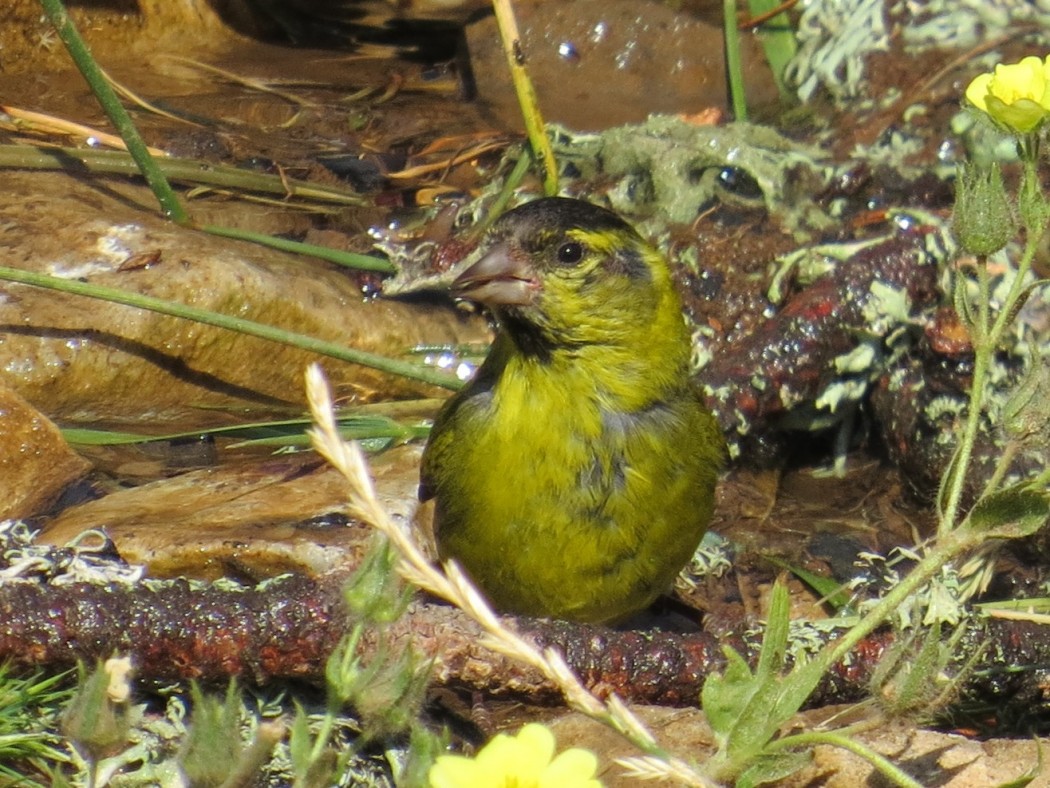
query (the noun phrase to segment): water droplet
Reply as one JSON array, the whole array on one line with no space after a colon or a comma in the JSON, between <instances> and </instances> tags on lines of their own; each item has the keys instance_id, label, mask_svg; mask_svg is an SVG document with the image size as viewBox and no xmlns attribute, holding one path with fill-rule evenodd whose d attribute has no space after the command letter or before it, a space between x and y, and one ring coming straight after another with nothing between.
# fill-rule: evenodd
<instances>
[{"instance_id":1,"label":"water droplet","mask_svg":"<svg viewBox=\"0 0 1050 788\"><path fill-rule=\"evenodd\" d=\"M572 62L578 61L580 57L575 45L572 42L566 41L559 44L558 49L558 54L563 59Z\"/></svg>"}]
</instances>

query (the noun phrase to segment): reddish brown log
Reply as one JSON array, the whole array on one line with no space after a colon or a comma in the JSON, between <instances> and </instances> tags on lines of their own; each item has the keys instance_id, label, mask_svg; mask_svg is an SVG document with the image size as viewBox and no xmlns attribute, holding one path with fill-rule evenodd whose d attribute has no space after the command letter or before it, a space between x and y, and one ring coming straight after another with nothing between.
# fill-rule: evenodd
<instances>
[{"instance_id":1,"label":"reddish brown log","mask_svg":"<svg viewBox=\"0 0 1050 788\"><path fill-rule=\"evenodd\" d=\"M173 582L144 586L76 584L54 587L28 582L0 583L0 661L57 669L118 653L132 655L140 679L163 681L189 678L220 683L233 676L255 683L291 678L321 683L325 661L348 626L337 579L320 583L300 578L288 578L240 591ZM756 640L729 634L622 631L558 622L519 619L508 621L539 644L557 647L584 682L601 696L614 692L629 701L670 705L696 705L705 676L724 667L722 645L730 645L753 660ZM417 603L386 632L395 645L409 644L435 660L435 684L535 702L558 702L558 691L536 672L482 647L480 627L458 610L437 604ZM992 700L1001 707L1013 697L1044 704L1047 695L1035 672L1014 668L1050 663L1050 631L1026 622L992 620L967 624L968 630L958 649L961 663L984 641L994 642L966 687L966 694ZM815 705L856 700L867 693L871 672L893 637L886 631L866 639L825 681L811 700Z\"/></svg>"}]
</instances>

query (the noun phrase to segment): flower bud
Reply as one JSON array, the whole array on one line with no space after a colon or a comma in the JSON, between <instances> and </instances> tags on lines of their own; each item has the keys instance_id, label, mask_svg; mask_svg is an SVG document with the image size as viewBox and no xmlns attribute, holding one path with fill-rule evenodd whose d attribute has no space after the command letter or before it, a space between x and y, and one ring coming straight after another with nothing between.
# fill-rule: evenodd
<instances>
[{"instance_id":1,"label":"flower bud","mask_svg":"<svg viewBox=\"0 0 1050 788\"><path fill-rule=\"evenodd\" d=\"M1050 219L1050 205L1044 195L1038 170L1038 145L1033 145L1022 149L1022 160L1023 166L1021 183L1018 199L1018 206L1021 220L1027 233L1037 238L1044 232Z\"/></svg>"},{"instance_id":2,"label":"flower bud","mask_svg":"<svg viewBox=\"0 0 1050 788\"><path fill-rule=\"evenodd\" d=\"M126 746L130 727L128 694L123 688L131 665L127 660L111 659L88 675L82 665L78 690L63 713L61 720L61 730L86 760L96 762Z\"/></svg>"},{"instance_id":3,"label":"flower bud","mask_svg":"<svg viewBox=\"0 0 1050 788\"><path fill-rule=\"evenodd\" d=\"M1015 236L1016 224L1012 207L1003 185L1000 169L997 165L985 165L966 163L960 169L957 179L956 201L952 221L953 231L962 248L976 256L988 256L1002 249Z\"/></svg>"}]
</instances>

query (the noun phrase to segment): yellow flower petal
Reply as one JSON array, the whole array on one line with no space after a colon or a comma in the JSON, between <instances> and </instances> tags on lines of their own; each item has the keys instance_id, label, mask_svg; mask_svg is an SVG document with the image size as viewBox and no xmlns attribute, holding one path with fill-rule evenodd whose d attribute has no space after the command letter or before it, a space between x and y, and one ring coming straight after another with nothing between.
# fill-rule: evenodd
<instances>
[{"instance_id":1,"label":"yellow flower petal","mask_svg":"<svg viewBox=\"0 0 1050 788\"><path fill-rule=\"evenodd\" d=\"M965 92L967 100L1002 126L1021 133L1030 133L1050 117L1050 57L1042 59L1031 55L1014 64L998 64L992 74L981 74L972 81Z\"/></svg>"},{"instance_id":2,"label":"yellow flower petal","mask_svg":"<svg viewBox=\"0 0 1050 788\"><path fill-rule=\"evenodd\" d=\"M460 756L438 756L428 775L431 788L601 788L601 784L594 776L598 762L593 753L580 749L569 749L554 758L555 738L546 726L532 722L523 727L516 736L500 733L481 749L473 759Z\"/></svg>"},{"instance_id":3,"label":"yellow flower petal","mask_svg":"<svg viewBox=\"0 0 1050 788\"><path fill-rule=\"evenodd\" d=\"M596 756L592 752L576 748L571 748L559 754L547 767L543 772L538 784L538 788L600 788L600 782L594 777L598 764Z\"/></svg>"},{"instance_id":4,"label":"yellow flower petal","mask_svg":"<svg viewBox=\"0 0 1050 788\"><path fill-rule=\"evenodd\" d=\"M1043 66L1043 61L1036 57L1026 57L1016 65L997 66L995 78L992 82L999 86L994 90L1007 104L1026 99L1030 100L1041 97L1045 86L1045 78Z\"/></svg>"},{"instance_id":5,"label":"yellow flower petal","mask_svg":"<svg viewBox=\"0 0 1050 788\"><path fill-rule=\"evenodd\" d=\"M467 757L452 755L444 755L438 757L428 773L428 777L431 788L484 788L491 785L483 771L478 766L477 762Z\"/></svg>"},{"instance_id":6,"label":"yellow flower petal","mask_svg":"<svg viewBox=\"0 0 1050 788\"><path fill-rule=\"evenodd\" d=\"M517 740L523 747L527 747L537 759L541 759L545 765L549 763L554 755L555 747L555 737L548 727L538 723L531 723L524 726L517 735Z\"/></svg>"},{"instance_id":7,"label":"yellow flower petal","mask_svg":"<svg viewBox=\"0 0 1050 788\"><path fill-rule=\"evenodd\" d=\"M1040 104L1046 107L1050 107L1050 54L1043 61L1042 66L1044 85L1044 89Z\"/></svg>"},{"instance_id":8,"label":"yellow flower petal","mask_svg":"<svg viewBox=\"0 0 1050 788\"><path fill-rule=\"evenodd\" d=\"M967 100L977 108L987 112L987 98L989 94L989 85L992 79L992 74L986 73L980 75L972 80L965 93Z\"/></svg>"},{"instance_id":9,"label":"yellow flower petal","mask_svg":"<svg viewBox=\"0 0 1050 788\"><path fill-rule=\"evenodd\" d=\"M543 769L549 762L553 746L552 742L550 750L543 748L537 751L531 748L527 741L522 741L520 737L512 737L506 734L499 734L478 753L477 763L490 777L489 786L517 785L523 788L532 788L536 783Z\"/></svg>"}]
</instances>

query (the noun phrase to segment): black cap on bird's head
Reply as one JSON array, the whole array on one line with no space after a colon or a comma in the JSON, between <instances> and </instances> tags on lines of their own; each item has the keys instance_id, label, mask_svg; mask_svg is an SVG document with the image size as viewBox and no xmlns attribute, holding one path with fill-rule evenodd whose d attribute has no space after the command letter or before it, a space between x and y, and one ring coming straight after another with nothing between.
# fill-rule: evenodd
<instances>
[{"instance_id":1,"label":"black cap on bird's head","mask_svg":"<svg viewBox=\"0 0 1050 788\"><path fill-rule=\"evenodd\" d=\"M497 234L502 227L512 223L521 229L515 233L521 236L529 236L544 228L562 232L574 229L586 229L592 231L614 230L633 232L631 226L617 214L605 208L582 200L562 197L551 197L536 200L519 206L504 214L494 225L492 233Z\"/></svg>"},{"instance_id":2,"label":"black cap on bird's head","mask_svg":"<svg viewBox=\"0 0 1050 788\"><path fill-rule=\"evenodd\" d=\"M482 245L482 257L459 275L451 287L456 296L476 301L491 307L521 307L533 304L541 287L541 276L547 268L573 265L581 260L585 251L579 241L573 237L572 230L583 230L589 233L613 232L638 238L632 227L612 211L580 200L554 197L536 200L518 207L501 216L493 226Z\"/></svg>"}]
</instances>

